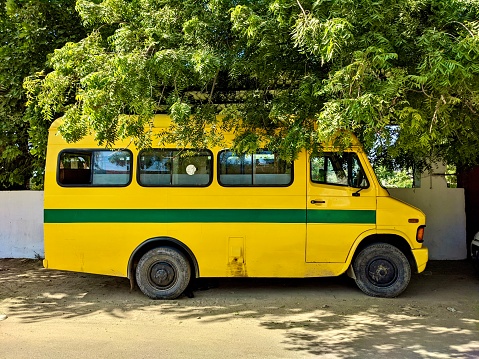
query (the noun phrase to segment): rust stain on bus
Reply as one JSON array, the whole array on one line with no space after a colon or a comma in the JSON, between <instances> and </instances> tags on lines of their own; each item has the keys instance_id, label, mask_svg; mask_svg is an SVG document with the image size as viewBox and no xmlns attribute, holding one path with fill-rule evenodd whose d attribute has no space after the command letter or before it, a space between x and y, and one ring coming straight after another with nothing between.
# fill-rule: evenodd
<instances>
[{"instance_id":1,"label":"rust stain on bus","mask_svg":"<svg viewBox=\"0 0 479 359\"><path fill-rule=\"evenodd\" d=\"M246 264L239 258L233 258L228 264L228 271L231 277L247 277L247 275Z\"/></svg>"}]
</instances>

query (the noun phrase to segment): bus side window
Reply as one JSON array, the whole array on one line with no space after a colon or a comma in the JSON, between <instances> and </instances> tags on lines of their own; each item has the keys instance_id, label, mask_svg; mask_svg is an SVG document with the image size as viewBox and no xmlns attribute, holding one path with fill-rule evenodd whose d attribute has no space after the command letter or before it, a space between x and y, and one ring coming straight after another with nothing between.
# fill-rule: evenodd
<instances>
[{"instance_id":1,"label":"bus side window","mask_svg":"<svg viewBox=\"0 0 479 359\"><path fill-rule=\"evenodd\" d=\"M223 150L218 155L218 180L220 185L225 186L268 186L272 187L279 186L289 186L293 181L293 168L292 164L282 160L270 151L264 150L260 150L253 154L248 154L238 155L228 150Z\"/></svg>"},{"instance_id":2,"label":"bus side window","mask_svg":"<svg viewBox=\"0 0 479 359\"><path fill-rule=\"evenodd\" d=\"M95 150L66 150L61 153L59 158L58 173L58 182L60 185L73 186L125 186L130 183L131 175L131 153L127 151Z\"/></svg>"},{"instance_id":3,"label":"bus side window","mask_svg":"<svg viewBox=\"0 0 479 359\"><path fill-rule=\"evenodd\" d=\"M67 185L90 185L92 180L91 171L91 154L85 153L77 154L79 153L72 153L64 152L60 154L59 167L59 173L58 180L60 184Z\"/></svg>"},{"instance_id":4,"label":"bus side window","mask_svg":"<svg viewBox=\"0 0 479 359\"><path fill-rule=\"evenodd\" d=\"M125 185L130 182L131 170L131 154L127 151L93 151L93 166L92 185L99 185L112 186L119 185Z\"/></svg>"},{"instance_id":5,"label":"bus side window","mask_svg":"<svg viewBox=\"0 0 479 359\"><path fill-rule=\"evenodd\" d=\"M206 187L212 182L212 153L209 151L201 151L189 149L182 150L170 149L149 149L140 151L138 167L139 169L138 181L141 186L157 186L161 187L165 186L180 187Z\"/></svg>"}]
</instances>

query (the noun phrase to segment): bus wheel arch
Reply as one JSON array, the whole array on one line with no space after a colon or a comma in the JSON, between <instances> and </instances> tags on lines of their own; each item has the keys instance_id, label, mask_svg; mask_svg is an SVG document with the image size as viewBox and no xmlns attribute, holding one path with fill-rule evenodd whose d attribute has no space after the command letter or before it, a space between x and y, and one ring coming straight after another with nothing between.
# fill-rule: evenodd
<instances>
[{"instance_id":1,"label":"bus wheel arch","mask_svg":"<svg viewBox=\"0 0 479 359\"><path fill-rule=\"evenodd\" d=\"M381 297L396 297L404 291L409 283L412 271L417 270L415 261L408 243L404 238L396 235L374 235L364 239L357 247L348 270L348 275L354 279L358 287L365 293L372 296Z\"/></svg>"},{"instance_id":2,"label":"bus wheel arch","mask_svg":"<svg viewBox=\"0 0 479 359\"><path fill-rule=\"evenodd\" d=\"M153 237L140 244L133 252L130 257L128 265L128 277L130 280L132 290L136 283L136 269L141 259L145 254L153 249L161 247L169 247L174 249L181 253L187 260L191 269L191 279L199 277L199 268L197 260L190 248L180 241L171 237Z\"/></svg>"},{"instance_id":3,"label":"bus wheel arch","mask_svg":"<svg viewBox=\"0 0 479 359\"><path fill-rule=\"evenodd\" d=\"M401 251L406 257L410 263L411 269L414 273L417 273L417 264L413 255L411 247L407 240L401 236L397 234L371 234L362 239L355 249L350 264L352 264L359 253L366 247L372 244L377 243L386 243L391 245L395 247Z\"/></svg>"}]
</instances>

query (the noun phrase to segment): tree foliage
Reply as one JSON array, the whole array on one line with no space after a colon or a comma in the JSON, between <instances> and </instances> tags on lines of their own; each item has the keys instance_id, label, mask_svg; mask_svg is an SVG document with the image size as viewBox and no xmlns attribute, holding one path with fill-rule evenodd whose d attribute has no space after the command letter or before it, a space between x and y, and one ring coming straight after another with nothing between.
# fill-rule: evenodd
<instances>
[{"instance_id":1,"label":"tree foliage","mask_svg":"<svg viewBox=\"0 0 479 359\"><path fill-rule=\"evenodd\" d=\"M25 188L35 171L35 167L43 168L42 154L36 163L34 156L39 145L39 153L43 154L46 144L46 130L49 125L39 113L35 114L36 109L32 107L28 112L25 105L26 97L23 87L24 78L46 68L47 54L60 47L69 41L76 41L85 36L78 15L74 12L74 0L0 0L0 160L0 189L16 189Z\"/></svg>"},{"instance_id":2,"label":"tree foliage","mask_svg":"<svg viewBox=\"0 0 479 359\"><path fill-rule=\"evenodd\" d=\"M94 30L78 42L71 42L54 52L49 61L52 72L31 77L24 83L38 114L47 123L61 114L65 120L60 130L67 140L74 141L93 131L99 144L110 145L120 138L131 138L140 146L150 145L147 127L154 113L167 112L172 116L173 126L156 141L174 141L180 146L202 147L221 141L221 127L232 129L236 135L234 146L238 151L248 151L262 145L275 150L284 158L293 158L301 148L314 149L320 142L334 140L347 145L349 131L356 133L378 161L392 157L407 165L417 164L426 159L443 159L463 166L476 162L479 142L479 21L479 2L475 0L234 0L77 0L76 8L83 22ZM217 113L225 115L223 122L217 123Z\"/></svg>"}]
</instances>

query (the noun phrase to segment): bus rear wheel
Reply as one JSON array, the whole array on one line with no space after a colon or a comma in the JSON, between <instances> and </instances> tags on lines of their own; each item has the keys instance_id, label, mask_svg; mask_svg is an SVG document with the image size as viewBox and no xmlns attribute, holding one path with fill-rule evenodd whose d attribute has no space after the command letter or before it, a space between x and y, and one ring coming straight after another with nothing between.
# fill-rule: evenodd
<instances>
[{"instance_id":1,"label":"bus rear wheel","mask_svg":"<svg viewBox=\"0 0 479 359\"><path fill-rule=\"evenodd\" d=\"M191 276L191 269L188 260L182 253L175 249L170 247L159 247L146 252L141 258L136 268L136 281L141 291L150 298L155 299L174 299L180 296L188 286Z\"/></svg>"},{"instance_id":2,"label":"bus rear wheel","mask_svg":"<svg viewBox=\"0 0 479 359\"><path fill-rule=\"evenodd\" d=\"M366 247L358 254L353 263L353 267L357 285L365 294L376 297L383 297L390 298L395 297L402 293L408 285L411 277L411 269L409 261L406 257L399 249L392 245L385 243L376 243Z\"/></svg>"}]
</instances>

